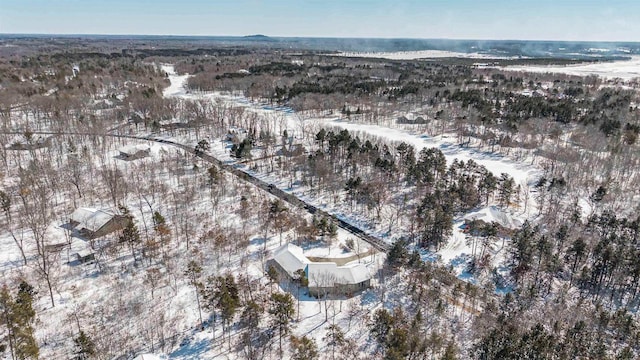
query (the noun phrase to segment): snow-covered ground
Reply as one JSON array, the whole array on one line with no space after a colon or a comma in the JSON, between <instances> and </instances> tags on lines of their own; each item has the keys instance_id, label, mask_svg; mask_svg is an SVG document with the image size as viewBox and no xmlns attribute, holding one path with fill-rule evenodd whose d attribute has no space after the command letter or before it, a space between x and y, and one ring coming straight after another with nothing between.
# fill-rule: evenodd
<instances>
[{"instance_id":1,"label":"snow-covered ground","mask_svg":"<svg viewBox=\"0 0 640 360\"><path fill-rule=\"evenodd\" d=\"M283 125L290 129L296 130L302 122L321 122L325 125L335 126L346 129L357 134L359 132L396 142L404 142L415 147L417 153L424 148L438 147L443 153L449 165L455 159L465 161L472 160L484 166L496 176L506 173L513 177L517 184L526 185L533 185L540 175L541 170L534 166L514 161L500 155L459 146L446 135L431 137L424 134L416 133L375 125L354 123L340 118L330 118L302 119L290 109L285 107L277 107L251 102L246 97L217 93L200 94L187 92L185 88L188 75L177 75L171 65L164 65L163 69L170 75L171 86L165 90L165 96L175 96L190 99L210 98L230 103L247 108L270 121L279 121L283 124L275 124L277 129Z\"/></svg>"},{"instance_id":2,"label":"snow-covered ground","mask_svg":"<svg viewBox=\"0 0 640 360\"><path fill-rule=\"evenodd\" d=\"M221 340L222 330L219 325L214 336L209 327L204 331L197 331L198 315L193 288L166 275L155 290L155 297L148 292L144 282L145 271L140 264L133 266L127 249L112 258L100 258L102 270L98 271L94 264L83 265L74 263L73 253L85 249L88 242L72 236L72 245L61 253L60 263L56 265L56 308L51 308L46 296L36 304L43 325L39 325L37 336L50 342L40 350L46 359L62 342L71 342L74 334L66 330L63 334L59 329L69 329L65 315L72 312L83 318L89 310L94 317L110 317L123 311L121 305L143 302L148 305L141 307L144 314L134 316L118 325L114 332L138 331L143 337L152 334L159 318L171 320L172 324L162 326L170 329L168 334L187 339L167 356L146 353L135 359L203 359L238 358ZM327 308L322 301L304 295L300 295L299 318L292 333L299 336L310 335L320 344L330 322L326 322L327 316L342 326L350 337L364 343L367 336L366 324L360 320L349 327L348 310L358 308L364 314L379 304L371 290L351 299L341 298L330 300ZM180 189L183 182L191 182L196 173L188 171L193 165L181 154L171 159L169 155L183 152L169 145L151 144L150 157L132 161L116 159L120 146L144 143L139 141L123 140L124 144L113 142L104 157L125 174L144 173L155 164L180 162L185 171L180 177L165 171L155 173L155 180L174 190ZM229 256L229 263L235 276L245 275L259 283L261 287L268 287L261 258L280 245L279 235L271 233L267 242L257 234L252 235L248 246ZM330 246L308 244L304 246L305 256L338 258L353 257L355 253L346 249L345 242L354 236L339 228L337 237ZM21 256L9 233L4 232L0 234L0 273L8 277L22 266ZM67 222L67 214L61 212L60 219L50 222L46 236L49 244L66 243L69 238L62 225ZM201 219L203 224L211 220L211 202L204 196L189 203L190 217ZM222 223L234 224L239 221L228 211L236 205L236 198L231 195L224 198L220 207L226 210L217 213L216 218ZM140 231L145 231L140 219L150 219L152 214L145 204L138 208L136 196L131 196L126 204L136 217ZM362 256L361 261L373 274L384 261L384 254ZM207 273L224 273L211 258L212 250L202 243L205 254ZM151 199L153 207L164 213L172 224L177 221L171 219L170 201ZM359 254L368 251L370 246L354 238ZM18 240L24 236L26 244L31 244L30 233L15 230ZM85 203L87 198L77 199L81 206L100 205L96 203ZM34 253L32 246L26 246L27 257ZM284 233L283 241L292 240L291 233ZM233 194L237 191L232 185L226 189ZM134 319L148 319L143 323L133 323ZM194 233L201 233L200 229L199 225L194 227ZM180 274L183 263L174 272ZM115 292L123 296L112 296Z\"/></svg>"},{"instance_id":3,"label":"snow-covered ground","mask_svg":"<svg viewBox=\"0 0 640 360\"><path fill-rule=\"evenodd\" d=\"M135 357L133 360L165 360L168 358L165 356L161 356L153 354L147 353L143 354L141 354Z\"/></svg>"},{"instance_id":4,"label":"snow-covered ground","mask_svg":"<svg viewBox=\"0 0 640 360\"><path fill-rule=\"evenodd\" d=\"M506 173L513 177L517 184L526 185L533 185L539 176L540 170L533 166L516 162L496 154L459 146L446 135L432 137L422 134L416 133L375 125L362 124L349 122L342 119L334 119L324 123L346 129L356 134L360 132L375 136L379 138L397 142L404 142L415 147L417 153L424 148L431 148L435 147L441 150L445 156L449 165L456 159L460 161L467 161L471 160L484 166L495 175L499 177L501 173Z\"/></svg>"},{"instance_id":5,"label":"snow-covered ground","mask_svg":"<svg viewBox=\"0 0 640 360\"><path fill-rule=\"evenodd\" d=\"M462 279L476 283L475 277L467 271L467 266L472 254L472 245L468 236L464 231L464 225L467 220L479 220L489 223L494 222L509 229L515 229L521 226L525 217L520 215L505 211L493 205L468 213L455 220L453 227L453 233L451 238L447 244L436 253L445 264L452 266L456 274ZM508 254L504 246L508 240L504 238L496 238L485 248L485 253L490 256L492 265L500 271L500 269L506 269L505 263ZM431 254L426 253L422 255L425 260L431 259ZM477 249L476 254L482 251ZM496 290L505 290L499 288Z\"/></svg>"},{"instance_id":6,"label":"snow-covered ground","mask_svg":"<svg viewBox=\"0 0 640 360\"><path fill-rule=\"evenodd\" d=\"M146 302L140 309L143 313L121 322L107 322L115 327L108 330L121 335L135 332L153 345L154 329L160 327L170 335L189 338L168 356L172 359L200 359L233 358L238 356L220 342L222 330L217 328L215 343L210 327L204 331L195 329L198 319L194 290L178 275L183 267L179 257L169 257L172 270L157 267L163 271L173 271L173 279L167 275L150 295L143 271L135 265L127 249L121 249L116 255L100 258L102 271L91 265L70 264L71 256L87 244L84 240L73 238L71 249L62 253L60 263L56 265L56 307L52 309L45 296L36 304L43 325L39 326L37 335L49 344L42 348L45 356L64 348L75 335L68 324L67 314L73 313L93 319L111 319L114 314L127 314L128 309ZM184 88L189 75L176 75L172 66L164 65L163 70L170 74L171 84L162 94L189 99L209 99L242 107L257 114L261 121L272 123L275 129L302 130L303 124L312 123L328 127L355 127L350 129L393 141L404 141L418 148L436 146L443 151L449 162L456 158L463 160L473 159L498 175L503 172L509 173L520 185L532 184L539 170L496 155L458 147L445 136L431 137L406 131L352 123L334 119L301 119L291 109L250 102L246 98L215 93L203 94L190 93ZM162 212L171 223L177 224L171 201L151 198L149 206L136 196L136 187L143 183L134 177L137 172L154 180L154 185L172 189L175 196L198 176L193 165L180 150L168 145L152 144L150 157L130 162L117 159L118 148L142 142L123 139L108 143L108 147L90 155L96 168L103 165L112 166L131 176L128 180L132 187L125 203L136 217L141 233L147 226L140 223L141 219L151 219L153 209ZM322 338L333 314L348 336L361 344L367 344L366 321L350 322L347 318L352 309L359 311L358 318L363 319L383 303L374 290L369 290L354 298L329 300L328 312L323 302L303 295L299 297L299 319L293 333L299 336L310 335L320 344L324 344ZM216 264L215 249L203 243L202 260L207 262L208 275L228 271L251 278L264 287L270 286L264 274L262 257L280 245L279 235L271 234L267 240L256 234L249 234L249 245L229 255L225 269ZM464 260L472 251L460 227L466 217L514 225L529 217L532 211L511 210L507 212L490 206L462 216L454 223L454 234L448 245L436 254L428 254L454 267L460 278L475 281L464 272L466 265ZM212 217L224 224L237 225L238 219L231 209L237 206L237 198L228 195L218 207L224 211L215 210L206 195L188 202L194 235L212 226ZM4 232L0 237L0 273L9 275L14 271L20 272L22 260L10 234ZM330 247L309 245L304 247L306 256L338 258L354 256L354 252L345 250L345 241L353 236L339 229L337 238ZM63 227L67 214L66 208L49 226L47 237L52 243L62 243L69 239ZM111 202L94 195L76 199L78 206L98 206ZM384 261L384 253L361 258L373 273ZM231 161L225 143L212 144L211 153L225 161ZM497 240L489 250L497 266L505 257ZM272 181L286 191L294 192L285 180L261 173L260 177ZM335 211L340 217L360 220L345 206ZM304 198L323 207L323 200L306 193ZM360 254L370 249L365 242L355 246ZM234 184L225 189L237 195L241 190ZM184 250L177 244L165 251L179 253ZM171 164L151 171L156 164ZM71 207L69 198L60 207ZM155 359L151 353L139 359ZM138 318L148 319L143 323L133 323ZM284 241L290 240L291 234L284 233ZM159 318L171 322L158 325ZM99 203L82 203L92 198ZM85 189L87 193L105 189ZM86 187L99 182L87 181ZM357 226L368 227L363 220ZM146 351L155 352L147 344ZM532 199L530 209L536 208ZM27 247L28 255L34 253Z\"/></svg>"},{"instance_id":7,"label":"snow-covered ground","mask_svg":"<svg viewBox=\"0 0 640 360\"><path fill-rule=\"evenodd\" d=\"M163 96L168 97L174 96L178 96L186 93L185 85L188 79L189 75L177 75L174 69L174 66L165 64L161 66L162 70L169 74L171 82L169 87L165 88L163 92Z\"/></svg>"},{"instance_id":8,"label":"snow-covered ground","mask_svg":"<svg viewBox=\"0 0 640 360\"><path fill-rule=\"evenodd\" d=\"M605 62L565 65L567 66L553 65L545 66L541 65L521 66L514 66L500 67L501 70L512 71L519 71L541 73L565 74L579 76L595 75L605 79L614 79L618 78L627 81L631 80L634 78L640 78L640 56L634 56L628 60L624 60Z\"/></svg>"},{"instance_id":9,"label":"snow-covered ground","mask_svg":"<svg viewBox=\"0 0 640 360\"><path fill-rule=\"evenodd\" d=\"M520 185L522 195L519 203L508 210L499 209L494 206L483 208L455 219L452 237L447 245L434 254L425 254L425 259L439 259L445 264L450 265L461 278L474 281L465 271L472 251L467 234L463 232L462 226L467 219L477 219L490 223L494 221L508 227L514 228L537 215L537 205L530 191L541 175L542 170L536 166L529 163L518 162L497 154L459 146L452 135L442 135L433 137L423 134L375 125L355 123L343 119L327 118L301 119L291 108L273 106L252 102L243 96L218 93L188 93L185 86L189 75L177 75L170 64L162 67L170 76L171 86L165 91L165 96L173 96L185 99L208 99L242 107L257 114L262 121L271 123L277 133L281 133L282 128L297 129L307 123L312 123L326 127L334 127L346 129L355 134L363 134L395 142L404 142L415 147L417 153L423 148L437 147L443 152L449 164L455 159L466 161L472 160L484 166L497 177L504 172L513 178L516 185ZM367 220L350 212L347 207L335 208L328 207L326 202L309 193L301 186L291 186L288 179L282 179L273 174L254 172L245 165L245 170L266 181L274 184L285 191L291 193L316 206L339 216L357 226L367 229L378 237L385 238L390 236L380 229L370 229ZM492 257L493 267L502 267L507 254L504 250L504 239L497 239L489 247L488 251ZM218 142L219 145L212 146L211 154L226 162L236 161L229 156L228 144Z\"/></svg>"}]
</instances>

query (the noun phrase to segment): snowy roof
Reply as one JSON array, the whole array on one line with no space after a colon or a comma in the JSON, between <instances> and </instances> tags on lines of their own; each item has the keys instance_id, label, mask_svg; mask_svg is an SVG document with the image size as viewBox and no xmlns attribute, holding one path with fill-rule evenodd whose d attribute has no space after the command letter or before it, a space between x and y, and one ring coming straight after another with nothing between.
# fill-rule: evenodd
<instances>
[{"instance_id":1,"label":"snowy roof","mask_svg":"<svg viewBox=\"0 0 640 360\"><path fill-rule=\"evenodd\" d=\"M74 253L79 258L85 258L94 254L94 251L91 250L93 249L87 248Z\"/></svg>"},{"instance_id":2,"label":"snowy roof","mask_svg":"<svg viewBox=\"0 0 640 360\"><path fill-rule=\"evenodd\" d=\"M311 262L303 255L303 249L293 244L288 243L282 246L275 250L273 260L277 262L290 276L294 276L294 273L298 270L303 269L303 271L306 267L306 265Z\"/></svg>"},{"instance_id":3,"label":"snowy roof","mask_svg":"<svg viewBox=\"0 0 640 360\"><path fill-rule=\"evenodd\" d=\"M247 132L247 130L243 128L237 127L230 127L229 129L229 133L232 134L246 134Z\"/></svg>"},{"instance_id":4,"label":"snowy roof","mask_svg":"<svg viewBox=\"0 0 640 360\"><path fill-rule=\"evenodd\" d=\"M502 226L506 228L515 229L521 227L523 222L522 223L521 219L516 218L504 211L493 205L482 209L475 212L470 213L464 216L464 220L481 220L490 223L495 222Z\"/></svg>"},{"instance_id":5,"label":"snowy roof","mask_svg":"<svg viewBox=\"0 0 640 360\"><path fill-rule=\"evenodd\" d=\"M146 152L150 151L150 147L147 145L129 145L123 147L119 149L119 152L125 154L130 155L134 155L142 151Z\"/></svg>"},{"instance_id":6,"label":"snowy roof","mask_svg":"<svg viewBox=\"0 0 640 360\"><path fill-rule=\"evenodd\" d=\"M275 250L273 260L277 262L290 276L294 276L294 274L297 270L304 269L309 282L309 286L314 287L324 287L333 286L336 284L346 285L351 284L358 284L371 278L370 274L367 268L364 264L355 264L340 266L332 262L311 262L303 253L303 249L293 244L286 244Z\"/></svg>"},{"instance_id":7,"label":"snowy roof","mask_svg":"<svg viewBox=\"0 0 640 360\"><path fill-rule=\"evenodd\" d=\"M134 360L162 360L166 358L153 354L145 353L147 354L141 354L135 357Z\"/></svg>"},{"instance_id":8,"label":"snowy roof","mask_svg":"<svg viewBox=\"0 0 640 360\"><path fill-rule=\"evenodd\" d=\"M90 208L78 208L72 213L71 218L72 221L79 223L76 227L78 229L85 229L89 230L93 232L97 231L110 221L115 215L114 213L108 210L101 210Z\"/></svg>"},{"instance_id":9,"label":"snowy roof","mask_svg":"<svg viewBox=\"0 0 640 360\"><path fill-rule=\"evenodd\" d=\"M324 287L333 286L336 284L344 285L357 284L367 280L371 277L368 270L364 264L356 264L341 266L331 262L321 263L313 262L308 265L307 274L309 282L309 286L314 287Z\"/></svg>"}]
</instances>

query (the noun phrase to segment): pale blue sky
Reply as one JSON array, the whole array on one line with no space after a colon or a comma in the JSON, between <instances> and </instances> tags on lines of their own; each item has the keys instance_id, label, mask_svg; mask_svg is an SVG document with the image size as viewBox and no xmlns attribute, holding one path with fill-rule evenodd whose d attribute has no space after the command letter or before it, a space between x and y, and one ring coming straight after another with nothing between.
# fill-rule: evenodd
<instances>
[{"instance_id":1,"label":"pale blue sky","mask_svg":"<svg viewBox=\"0 0 640 360\"><path fill-rule=\"evenodd\" d=\"M366 0L232 0L228 1L200 0L0 0L0 33L93 34L221 35L238 35L263 34L275 36L422 38L566 40L623 41L640 41L640 0L400 0L394 1Z\"/></svg>"}]
</instances>

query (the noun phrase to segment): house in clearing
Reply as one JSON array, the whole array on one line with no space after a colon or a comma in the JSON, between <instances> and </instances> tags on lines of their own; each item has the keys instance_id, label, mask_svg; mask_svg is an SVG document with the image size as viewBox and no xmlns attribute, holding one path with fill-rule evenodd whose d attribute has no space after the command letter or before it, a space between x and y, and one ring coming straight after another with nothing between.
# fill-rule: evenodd
<instances>
[{"instance_id":1,"label":"house in clearing","mask_svg":"<svg viewBox=\"0 0 640 360\"><path fill-rule=\"evenodd\" d=\"M406 116L402 116L398 117L396 121L398 124L419 125L423 124L427 124L430 122L429 121L421 116L416 116L413 114L407 114Z\"/></svg>"},{"instance_id":2,"label":"house in clearing","mask_svg":"<svg viewBox=\"0 0 640 360\"><path fill-rule=\"evenodd\" d=\"M101 237L124 228L127 224L129 220L127 217L116 214L109 210L102 210L90 208L77 208L70 217L70 224L80 235L88 239L93 239Z\"/></svg>"},{"instance_id":3,"label":"house in clearing","mask_svg":"<svg viewBox=\"0 0 640 360\"><path fill-rule=\"evenodd\" d=\"M125 160L134 160L142 158L149 156L150 152L150 147L146 145L129 145L119 149L120 157Z\"/></svg>"},{"instance_id":4,"label":"house in clearing","mask_svg":"<svg viewBox=\"0 0 640 360\"><path fill-rule=\"evenodd\" d=\"M365 265L359 263L340 266L333 262L316 262L309 260L303 253L303 249L293 244L285 244L274 251L274 257L268 262L268 266L274 266L281 274L285 276L291 281L297 277L296 272L302 269L309 282L308 289L311 296L320 296L328 293L349 295L359 291L370 287L371 275L369 271Z\"/></svg>"}]
</instances>

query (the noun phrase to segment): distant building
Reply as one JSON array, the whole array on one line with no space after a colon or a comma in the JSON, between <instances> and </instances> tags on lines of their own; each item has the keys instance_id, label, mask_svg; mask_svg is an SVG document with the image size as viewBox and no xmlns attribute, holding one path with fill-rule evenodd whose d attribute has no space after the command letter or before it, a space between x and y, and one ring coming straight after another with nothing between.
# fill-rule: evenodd
<instances>
[{"instance_id":1,"label":"distant building","mask_svg":"<svg viewBox=\"0 0 640 360\"><path fill-rule=\"evenodd\" d=\"M29 140L24 139L24 135L16 138L13 140L8 142L9 145L5 146L6 149L11 150L34 150L49 147L51 143L51 137L46 137L36 136Z\"/></svg>"},{"instance_id":2,"label":"distant building","mask_svg":"<svg viewBox=\"0 0 640 360\"><path fill-rule=\"evenodd\" d=\"M134 160L146 157L150 155L150 147L146 145L131 145L123 147L119 149L120 157L125 160Z\"/></svg>"},{"instance_id":3,"label":"distant building","mask_svg":"<svg viewBox=\"0 0 640 360\"><path fill-rule=\"evenodd\" d=\"M320 296L328 293L349 295L370 287L371 274L364 264L354 264L339 266L335 263L331 262L314 262L305 257L301 248L293 244L286 244L275 250L273 258L268 263L269 266L273 265L280 273L286 276L291 280L297 277L295 273L300 270L303 270L309 282L308 288L310 296Z\"/></svg>"},{"instance_id":4,"label":"distant building","mask_svg":"<svg viewBox=\"0 0 640 360\"><path fill-rule=\"evenodd\" d=\"M132 113L129 119L129 122L134 124L137 125L143 123L144 123L144 119L138 114L136 113Z\"/></svg>"},{"instance_id":5,"label":"distant building","mask_svg":"<svg viewBox=\"0 0 640 360\"><path fill-rule=\"evenodd\" d=\"M230 141L237 144L242 142L243 141L248 137L248 131L242 128L231 127L231 129L230 127L226 136L227 141Z\"/></svg>"},{"instance_id":6,"label":"distant building","mask_svg":"<svg viewBox=\"0 0 640 360\"><path fill-rule=\"evenodd\" d=\"M127 224L128 218L124 216L116 214L109 210L101 210L90 208L77 208L70 217L70 224L80 235L88 239L93 239L101 237L124 228Z\"/></svg>"},{"instance_id":7,"label":"distant building","mask_svg":"<svg viewBox=\"0 0 640 360\"><path fill-rule=\"evenodd\" d=\"M428 124L429 122L430 121L426 119L421 116L414 116L410 114L406 116L401 116L397 118L396 122L399 124L407 124L411 125Z\"/></svg>"}]
</instances>

